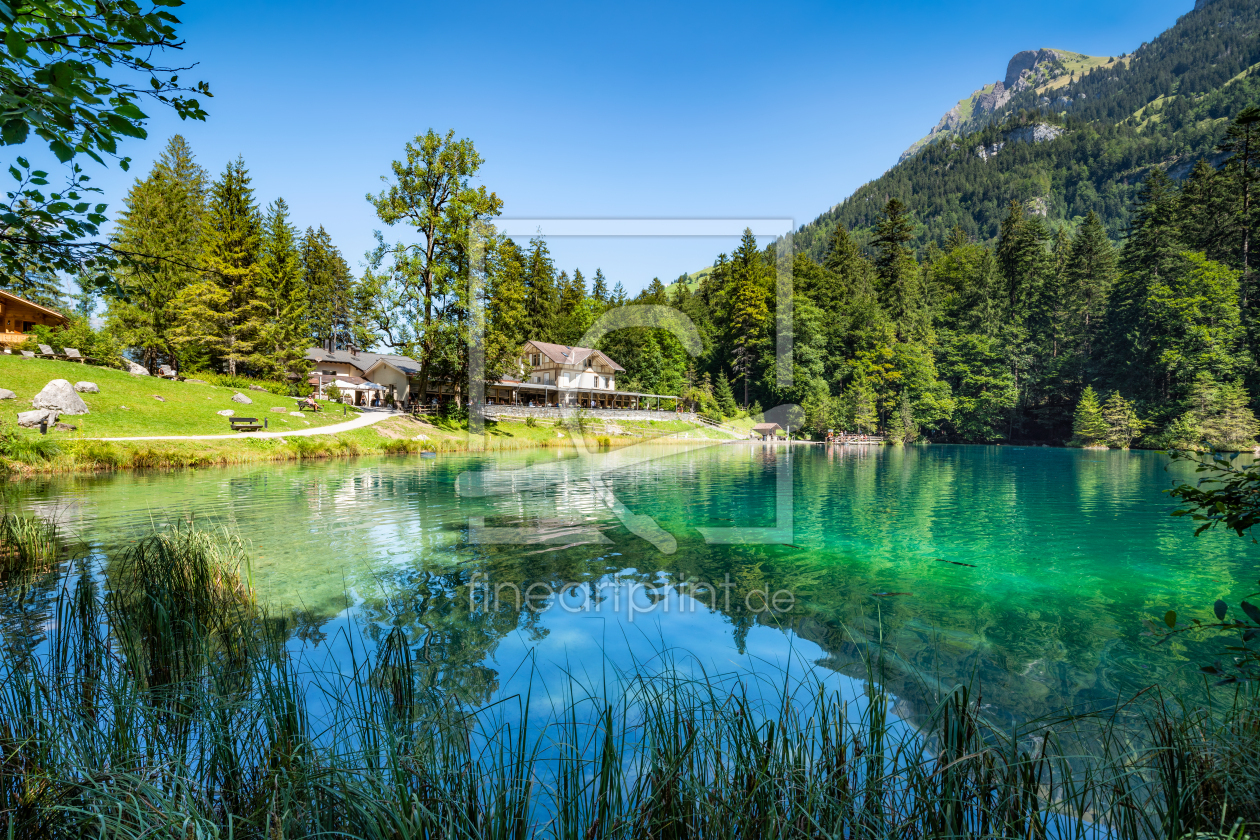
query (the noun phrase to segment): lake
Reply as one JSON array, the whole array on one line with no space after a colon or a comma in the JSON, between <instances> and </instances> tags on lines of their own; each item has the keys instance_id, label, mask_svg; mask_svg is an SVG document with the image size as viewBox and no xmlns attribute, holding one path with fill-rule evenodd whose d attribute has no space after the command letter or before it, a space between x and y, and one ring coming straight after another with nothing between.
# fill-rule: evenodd
<instances>
[{"instance_id":1,"label":"lake","mask_svg":"<svg viewBox=\"0 0 1260 840\"><path fill-rule=\"evenodd\" d=\"M994 721L1022 722L1065 709L1104 706L1154 683L1174 692L1201 692L1198 666L1218 644L1181 639L1160 647L1142 635L1142 621L1172 610L1206 618L1214 598L1235 602L1254 591L1259 548L1224 532L1194 537L1191 522L1167 516L1175 505L1162 491L1193 473L1157 453L976 446L850 447L739 443L717 446L641 446L584 456L549 449L516 454L338 460L164 473L132 473L33 480L10 486L10 504L57 520L69 536L100 556L184 517L236 532L250 542L253 581L261 599L288 622L294 644L340 668L395 627L404 628L432 684L475 706L530 687L550 690L574 674L592 686L633 668L680 667L717 675L754 675L772 682L786 669L856 691L874 668L897 698L901 717L921 715L932 691L962 683L978 684Z\"/></svg>"}]
</instances>

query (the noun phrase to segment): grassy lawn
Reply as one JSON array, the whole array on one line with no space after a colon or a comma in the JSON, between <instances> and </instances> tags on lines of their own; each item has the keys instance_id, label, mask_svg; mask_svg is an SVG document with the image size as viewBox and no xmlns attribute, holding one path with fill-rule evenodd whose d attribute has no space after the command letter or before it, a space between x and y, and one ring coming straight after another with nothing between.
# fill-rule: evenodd
<instances>
[{"instance_id":1,"label":"grassy lawn","mask_svg":"<svg viewBox=\"0 0 1260 840\"><path fill-rule=\"evenodd\" d=\"M69 362L0 355L0 387L15 391L17 399L0 404L6 411L6 424L16 429L16 414L31 409L31 400L50 380L89 381L99 386L100 394L80 394L91 411L86 415L64 416L61 421L79 428L76 432L49 431L49 437L64 439L103 437L221 434L230 433L228 419L215 413L220 410L233 409L238 417L267 418L270 431L298 430L340 422L358 415L352 408L345 416L337 408L319 413L304 412L301 419L269 410L273 407L295 409L295 399L252 390L242 392L254 402L248 406L231 401L235 389L210 385L133 376L123 371ZM21 429L21 434L38 436L38 430Z\"/></svg>"}]
</instances>

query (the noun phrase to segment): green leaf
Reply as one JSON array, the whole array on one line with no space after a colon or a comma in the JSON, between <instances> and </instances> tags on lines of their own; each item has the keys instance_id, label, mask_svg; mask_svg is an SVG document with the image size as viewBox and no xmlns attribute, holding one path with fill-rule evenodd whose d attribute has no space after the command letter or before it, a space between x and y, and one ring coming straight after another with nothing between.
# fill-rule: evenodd
<instances>
[{"instance_id":1,"label":"green leaf","mask_svg":"<svg viewBox=\"0 0 1260 840\"><path fill-rule=\"evenodd\" d=\"M62 163L69 161L74 155L74 151L66 144L62 141L58 139L52 141L49 145L50 149ZM6 123L6 129L8 124Z\"/></svg>"},{"instance_id":2,"label":"green leaf","mask_svg":"<svg viewBox=\"0 0 1260 840\"><path fill-rule=\"evenodd\" d=\"M9 29L5 34L5 45L10 55L18 59L22 59L27 54L28 46L17 30L13 29Z\"/></svg>"},{"instance_id":3,"label":"green leaf","mask_svg":"<svg viewBox=\"0 0 1260 840\"><path fill-rule=\"evenodd\" d=\"M24 119L14 117L4 122L0 129L0 142L6 145L17 145L25 142L29 132L29 126Z\"/></svg>"},{"instance_id":4,"label":"green leaf","mask_svg":"<svg viewBox=\"0 0 1260 840\"><path fill-rule=\"evenodd\" d=\"M0 0L0 20L6 24L11 24L16 20L16 16L13 11L11 6L7 3Z\"/></svg>"},{"instance_id":5,"label":"green leaf","mask_svg":"<svg viewBox=\"0 0 1260 840\"><path fill-rule=\"evenodd\" d=\"M1165 613L1164 620L1166 625L1170 628L1176 628L1177 615L1175 611L1171 610Z\"/></svg>"}]
</instances>

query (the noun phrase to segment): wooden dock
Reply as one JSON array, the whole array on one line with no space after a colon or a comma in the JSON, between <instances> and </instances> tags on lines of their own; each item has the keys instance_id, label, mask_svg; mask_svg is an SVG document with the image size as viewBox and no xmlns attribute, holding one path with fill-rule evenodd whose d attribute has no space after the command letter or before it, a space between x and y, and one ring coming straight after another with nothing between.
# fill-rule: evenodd
<instances>
[{"instance_id":1,"label":"wooden dock","mask_svg":"<svg viewBox=\"0 0 1260 840\"><path fill-rule=\"evenodd\" d=\"M854 445L859 446L864 445L881 446L886 444L886 438L881 435L849 434L840 434L827 437L827 444L845 445L847 446Z\"/></svg>"}]
</instances>

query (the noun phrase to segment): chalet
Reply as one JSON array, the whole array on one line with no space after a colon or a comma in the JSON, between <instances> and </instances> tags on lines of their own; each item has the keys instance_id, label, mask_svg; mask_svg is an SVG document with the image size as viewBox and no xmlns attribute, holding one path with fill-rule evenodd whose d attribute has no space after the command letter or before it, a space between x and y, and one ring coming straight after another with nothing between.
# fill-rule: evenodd
<instances>
[{"instance_id":1,"label":"chalet","mask_svg":"<svg viewBox=\"0 0 1260 840\"><path fill-rule=\"evenodd\" d=\"M658 407L661 400L677 400L675 396L616 390L616 376L625 369L600 350L529 340L521 349L519 360L520 378L505 377L486 386L486 401L490 404L508 404L542 406L627 409L649 407L654 399Z\"/></svg>"},{"instance_id":2,"label":"chalet","mask_svg":"<svg viewBox=\"0 0 1260 840\"><path fill-rule=\"evenodd\" d=\"M21 344L30 336L26 335L37 325L53 327L68 324L68 318L55 310L40 305L5 291L0 291L0 323L3 327L0 337L0 345L9 346Z\"/></svg>"},{"instance_id":3,"label":"chalet","mask_svg":"<svg viewBox=\"0 0 1260 840\"><path fill-rule=\"evenodd\" d=\"M312 364L311 383L321 396L333 383L356 404L367 404L377 397L383 400L388 396L401 403L419 401L418 380L421 371L419 362L404 356L364 352L355 349L343 350L331 350L313 346L306 351L305 359ZM430 397L440 397L444 390L442 383L430 382Z\"/></svg>"}]
</instances>

